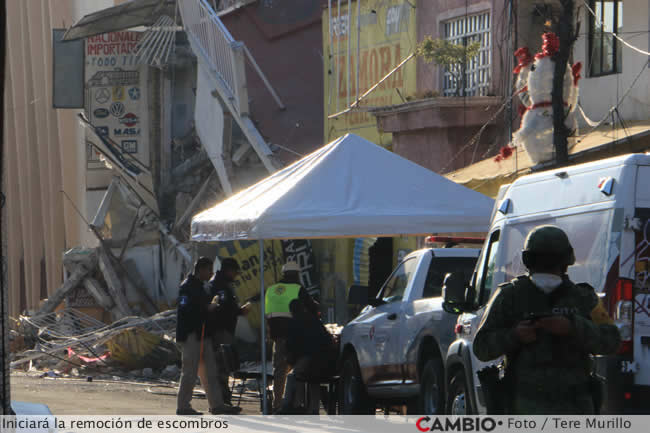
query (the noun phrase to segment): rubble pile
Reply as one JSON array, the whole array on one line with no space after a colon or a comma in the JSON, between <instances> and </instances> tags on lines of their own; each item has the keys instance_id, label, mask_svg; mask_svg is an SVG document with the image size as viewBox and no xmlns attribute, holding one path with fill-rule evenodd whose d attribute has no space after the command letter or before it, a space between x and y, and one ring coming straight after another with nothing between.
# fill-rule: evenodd
<instances>
[{"instance_id":1,"label":"rubble pile","mask_svg":"<svg viewBox=\"0 0 650 433\"><path fill-rule=\"evenodd\" d=\"M175 310L168 310L147 318L135 316L125 317L109 325L103 323L74 309L68 308L50 313L32 316L21 316L14 324L16 334L22 337L24 351L12 352L11 368L24 370L44 377L77 376L86 376L98 379L149 378L177 380L179 376L180 354L175 342L176 314Z\"/></svg>"}]
</instances>

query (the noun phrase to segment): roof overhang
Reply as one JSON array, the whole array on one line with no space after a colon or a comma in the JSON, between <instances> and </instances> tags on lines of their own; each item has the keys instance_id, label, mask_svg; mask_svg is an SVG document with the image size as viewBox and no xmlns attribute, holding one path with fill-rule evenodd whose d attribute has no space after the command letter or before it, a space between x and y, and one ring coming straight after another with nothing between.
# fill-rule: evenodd
<instances>
[{"instance_id":1,"label":"roof overhang","mask_svg":"<svg viewBox=\"0 0 650 433\"><path fill-rule=\"evenodd\" d=\"M176 0L132 0L121 5L101 10L85 16L67 30L63 38L64 41L81 39L101 34L142 26L148 26L154 24L161 15L175 16Z\"/></svg>"},{"instance_id":2,"label":"roof overhang","mask_svg":"<svg viewBox=\"0 0 650 433\"><path fill-rule=\"evenodd\" d=\"M619 126L613 129L611 125L603 125L593 130L590 128L588 132L569 139L575 144L569 151L569 160L571 164L583 163L623 154L641 152L650 149L650 121L644 121L627 123L625 129ZM551 169L556 165L552 161L540 164L534 165L526 153L522 148L518 148L515 153L507 159L497 162L491 157L446 175L448 179L494 198L498 193L499 187L504 184L510 183L520 176L533 172Z\"/></svg>"}]
</instances>

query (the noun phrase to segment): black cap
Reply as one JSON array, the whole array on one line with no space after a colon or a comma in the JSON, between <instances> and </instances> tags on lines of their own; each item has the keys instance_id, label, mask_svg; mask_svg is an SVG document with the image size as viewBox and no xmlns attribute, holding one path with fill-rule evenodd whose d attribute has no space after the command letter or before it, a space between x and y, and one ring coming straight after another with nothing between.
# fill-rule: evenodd
<instances>
[{"instance_id":1,"label":"black cap","mask_svg":"<svg viewBox=\"0 0 650 433\"><path fill-rule=\"evenodd\" d=\"M195 269L195 273L197 273L202 269L208 267L212 269L214 261L210 258L205 256L202 256L196 261L194 269Z\"/></svg>"},{"instance_id":2,"label":"black cap","mask_svg":"<svg viewBox=\"0 0 650 433\"><path fill-rule=\"evenodd\" d=\"M240 270L240 266L238 262L235 259L231 258L226 258L222 260L221 261L221 271L238 271Z\"/></svg>"}]
</instances>

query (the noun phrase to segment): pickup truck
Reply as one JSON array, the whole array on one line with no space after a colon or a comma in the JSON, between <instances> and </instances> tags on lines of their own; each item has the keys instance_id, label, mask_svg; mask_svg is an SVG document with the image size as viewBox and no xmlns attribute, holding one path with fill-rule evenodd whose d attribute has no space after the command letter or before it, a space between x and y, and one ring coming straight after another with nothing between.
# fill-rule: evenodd
<instances>
[{"instance_id":1,"label":"pickup truck","mask_svg":"<svg viewBox=\"0 0 650 433\"><path fill-rule=\"evenodd\" d=\"M454 338L454 327L457 317L442 310L442 282L447 273L460 272L470 277L481 250L472 248L425 248L411 253L397 266L379 291L377 297L368 300L368 304L359 315L343 328L340 339L340 411L344 414L374 413L378 402L387 404L408 404L409 412L425 414L444 414L444 357Z\"/></svg>"}]
</instances>

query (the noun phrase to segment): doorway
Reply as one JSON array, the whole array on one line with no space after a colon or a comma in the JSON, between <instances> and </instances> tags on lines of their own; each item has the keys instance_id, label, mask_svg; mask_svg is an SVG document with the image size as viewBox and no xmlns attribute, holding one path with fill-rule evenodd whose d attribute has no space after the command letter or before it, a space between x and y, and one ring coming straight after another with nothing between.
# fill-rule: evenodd
<instances>
[{"instance_id":1,"label":"doorway","mask_svg":"<svg viewBox=\"0 0 650 433\"><path fill-rule=\"evenodd\" d=\"M389 237L383 237L377 239L373 246L369 248L369 278L368 282L369 290L369 298L376 296L379 290L389 276L392 271L393 261L393 238Z\"/></svg>"}]
</instances>

